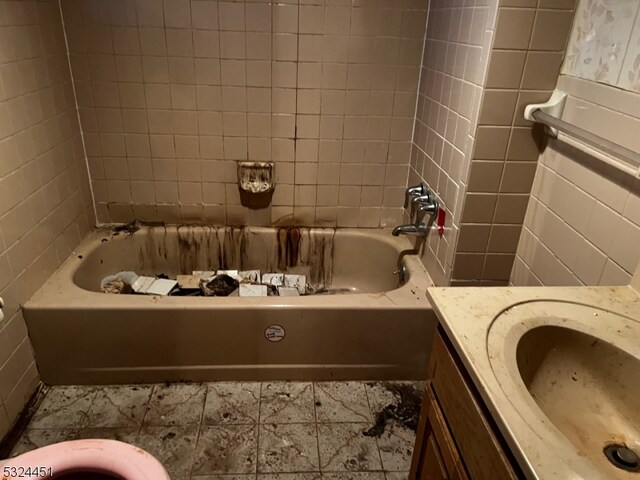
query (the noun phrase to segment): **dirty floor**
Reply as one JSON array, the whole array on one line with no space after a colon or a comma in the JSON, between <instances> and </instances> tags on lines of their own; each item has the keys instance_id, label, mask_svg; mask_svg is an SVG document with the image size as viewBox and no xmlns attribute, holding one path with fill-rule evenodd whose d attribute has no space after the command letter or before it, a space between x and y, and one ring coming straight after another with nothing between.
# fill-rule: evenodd
<instances>
[{"instance_id":1,"label":"dirty floor","mask_svg":"<svg viewBox=\"0 0 640 480\"><path fill-rule=\"evenodd\" d=\"M327 382L311 383L289 382L261 383L201 383L119 386L52 387L13 451L12 456L55 442L83 438L104 438L122 440L147 450L162 462L173 480L405 480L408 473L415 432L391 419L379 436L364 435L375 423L379 413L390 405L399 405L398 382ZM405 383L402 389L413 385L421 392L422 384Z\"/></svg>"}]
</instances>

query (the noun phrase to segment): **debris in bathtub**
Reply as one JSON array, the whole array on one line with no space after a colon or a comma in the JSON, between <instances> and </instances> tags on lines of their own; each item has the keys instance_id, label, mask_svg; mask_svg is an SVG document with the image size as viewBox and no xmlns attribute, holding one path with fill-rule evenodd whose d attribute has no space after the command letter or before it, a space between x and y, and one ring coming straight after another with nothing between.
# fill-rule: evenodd
<instances>
[{"instance_id":1,"label":"debris in bathtub","mask_svg":"<svg viewBox=\"0 0 640 480\"><path fill-rule=\"evenodd\" d=\"M351 289L345 288L338 288L318 287L314 285L308 284L306 290L306 295L335 295L353 293Z\"/></svg>"},{"instance_id":2,"label":"debris in bathtub","mask_svg":"<svg viewBox=\"0 0 640 480\"><path fill-rule=\"evenodd\" d=\"M131 285L121 280L116 280L109 282L102 287L101 290L103 293L116 294L129 294L133 292Z\"/></svg>"},{"instance_id":3,"label":"debris in bathtub","mask_svg":"<svg viewBox=\"0 0 640 480\"><path fill-rule=\"evenodd\" d=\"M257 285L244 283L240 283L239 288L239 297L262 297L268 295L268 290L266 285Z\"/></svg>"},{"instance_id":4,"label":"debris in bathtub","mask_svg":"<svg viewBox=\"0 0 640 480\"><path fill-rule=\"evenodd\" d=\"M100 288L103 293L120 294L129 294L133 292L132 286L139 278L135 272L129 271L122 271L115 274L104 277L101 282Z\"/></svg>"},{"instance_id":5,"label":"debris in bathtub","mask_svg":"<svg viewBox=\"0 0 640 480\"><path fill-rule=\"evenodd\" d=\"M242 280L241 279L239 275L239 271L237 270L218 270L213 274L216 275L226 275L238 281ZM207 273L209 272L204 272Z\"/></svg>"},{"instance_id":6,"label":"debris in bathtub","mask_svg":"<svg viewBox=\"0 0 640 480\"><path fill-rule=\"evenodd\" d=\"M393 383L382 382L378 383L369 383L368 386L375 388L384 388L393 395L394 401L386 405L377 413L375 423L370 429L363 432L363 435L371 437L379 437L383 434L386 427L389 422L393 421L415 432L417 429L422 399L422 391L413 384L405 383Z\"/></svg>"},{"instance_id":7,"label":"debris in bathtub","mask_svg":"<svg viewBox=\"0 0 640 480\"><path fill-rule=\"evenodd\" d=\"M122 225L115 226L112 231L114 236L119 234L123 232L126 232L132 235L140 229L140 222L137 220L132 221L132 222Z\"/></svg>"},{"instance_id":8,"label":"debris in bathtub","mask_svg":"<svg viewBox=\"0 0 640 480\"><path fill-rule=\"evenodd\" d=\"M189 296L195 296L199 297L204 296L202 291L200 288L196 289L189 289L177 288L173 290L172 290L169 295L172 296L178 296L182 297Z\"/></svg>"},{"instance_id":9,"label":"debris in bathtub","mask_svg":"<svg viewBox=\"0 0 640 480\"><path fill-rule=\"evenodd\" d=\"M200 282L201 278L197 275L177 275L176 279L178 283L179 289L188 290L200 290Z\"/></svg>"},{"instance_id":10,"label":"debris in bathtub","mask_svg":"<svg viewBox=\"0 0 640 480\"><path fill-rule=\"evenodd\" d=\"M285 275L280 273L266 273L262 275L262 283L266 285L270 285L275 287L284 285L284 279Z\"/></svg>"},{"instance_id":11,"label":"debris in bathtub","mask_svg":"<svg viewBox=\"0 0 640 480\"><path fill-rule=\"evenodd\" d=\"M261 274L260 270L249 270L247 271L239 271L238 274L242 283L246 283L259 284L261 283Z\"/></svg>"},{"instance_id":12,"label":"debris in bathtub","mask_svg":"<svg viewBox=\"0 0 640 480\"><path fill-rule=\"evenodd\" d=\"M139 294L164 296L168 295L177 285L177 281L168 279L143 276L139 276L132 286L134 292Z\"/></svg>"},{"instance_id":13,"label":"debris in bathtub","mask_svg":"<svg viewBox=\"0 0 640 480\"><path fill-rule=\"evenodd\" d=\"M229 296L238 289L239 282L228 275L216 275L212 278L208 280L204 279L200 279L200 287L205 296Z\"/></svg>"},{"instance_id":14,"label":"debris in bathtub","mask_svg":"<svg viewBox=\"0 0 640 480\"><path fill-rule=\"evenodd\" d=\"M277 287L278 296L300 296L300 293L298 289L293 287L286 287L281 286Z\"/></svg>"},{"instance_id":15,"label":"debris in bathtub","mask_svg":"<svg viewBox=\"0 0 640 480\"><path fill-rule=\"evenodd\" d=\"M279 296L278 287L271 285L265 285L267 288L267 296Z\"/></svg>"},{"instance_id":16,"label":"debris in bathtub","mask_svg":"<svg viewBox=\"0 0 640 480\"><path fill-rule=\"evenodd\" d=\"M165 222L161 221L143 221L136 219L128 223L116 226L112 230L112 235L115 236L119 235L121 233L125 232L132 235L138 231L142 227L162 227L166 226Z\"/></svg>"},{"instance_id":17,"label":"debris in bathtub","mask_svg":"<svg viewBox=\"0 0 640 480\"><path fill-rule=\"evenodd\" d=\"M193 273L192 274L197 276L201 279L205 280L209 280L215 276L216 275L216 271L203 271L195 270L191 272Z\"/></svg>"},{"instance_id":18,"label":"debris in bathtub","mask_svg":"<svg viewBox=\"0 0 640 480\"><path fill-rule=\"evenodd\" d=\"M293 288L297 289L300 294L303 295L306 293L306 276L304 275L284 274L284 286L286 287Z\"/></svg>"}]
</instances>

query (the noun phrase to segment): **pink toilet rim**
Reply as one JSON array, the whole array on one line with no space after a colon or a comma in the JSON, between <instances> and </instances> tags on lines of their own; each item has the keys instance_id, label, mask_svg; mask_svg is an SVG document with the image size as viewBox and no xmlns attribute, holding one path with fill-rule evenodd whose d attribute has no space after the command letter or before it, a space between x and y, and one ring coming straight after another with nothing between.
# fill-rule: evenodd
<instances>
[{"instance_id":1,"label":"pink toilet rim","mask_svg":"<svg viewBox=\"0 0 640 480\"><path fill-rule=\"evenodd\" d=\"M56 476L67 473L86 471L113 475L128 480L171 480L160 462L148 452L133 445L113 440L91 439L69 441L50 445L23 454L2 463L2 480L20 479L39 480Z\"/></svg>"}]
</instances>

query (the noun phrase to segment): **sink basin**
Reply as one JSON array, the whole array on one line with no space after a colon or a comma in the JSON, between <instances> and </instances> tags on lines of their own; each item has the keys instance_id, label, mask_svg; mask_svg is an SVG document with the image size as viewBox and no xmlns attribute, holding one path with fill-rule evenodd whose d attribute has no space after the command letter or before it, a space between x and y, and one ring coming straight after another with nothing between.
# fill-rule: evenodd
<instances>
[{"instance_id":1,"label":"sink basin","mask_svg":"<svg viewBox=\"0 0 640 480\"><path fill-rule=\"evenodd\" d=\"M633 473L622 469L634 462L633 453L640 455L640 346L637 340L640 330L638 323L621 315L589 306L564 302L536 301L521 304L506 310L494 319L487 337L487 347L493 372L512 405L531 428L553 451L584 478L621 479L640 479L640 473ZM618 467L603 452L608 445L616 445L623 449L621 462L616 449L612 456Z\"/></svg>"}]
</instances>

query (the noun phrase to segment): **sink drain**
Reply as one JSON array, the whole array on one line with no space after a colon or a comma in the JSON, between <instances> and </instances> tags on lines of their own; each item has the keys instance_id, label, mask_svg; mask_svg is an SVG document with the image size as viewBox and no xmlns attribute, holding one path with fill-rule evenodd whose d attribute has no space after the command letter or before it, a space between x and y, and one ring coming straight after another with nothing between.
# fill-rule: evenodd
<instances>
[{"instance_id":1,"label":"sink drain","mask_svg":"<svg viewBox=\"0 0 640 480\"><path fill-rule=\"evenodd\" d=\"M632 472L640 471L640 457L633 451L623 444L609 444L604 447L603 452L609 461L615 466L621 469Z\"/></svg>"}]
</instances>

